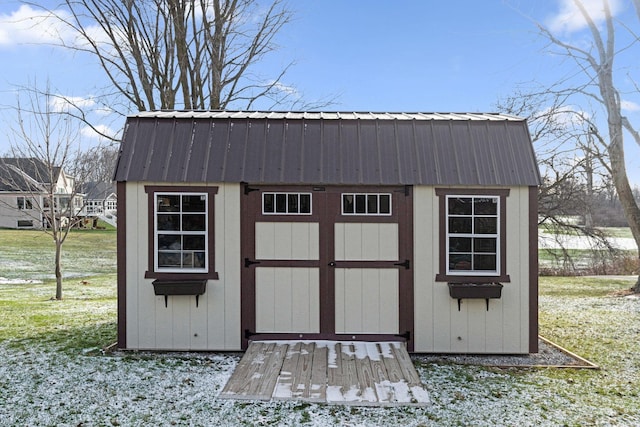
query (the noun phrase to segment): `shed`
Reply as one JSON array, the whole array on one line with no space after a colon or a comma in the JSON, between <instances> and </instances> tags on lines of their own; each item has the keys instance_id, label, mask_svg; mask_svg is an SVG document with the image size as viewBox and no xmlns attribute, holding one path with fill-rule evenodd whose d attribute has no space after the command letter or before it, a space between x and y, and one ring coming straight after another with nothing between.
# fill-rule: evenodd
<instances>
[{"instance_id":1,"label":"shed","mask_svg":"<svg viewBox=\"0 0 640 427\"><path fill-rule=\"evenodd\" d=\"M242 350L254 339L404 340L412 352L514 354L536 352L538 331L537 232L537 188L540 178L526 121L509 115L480 113L245 112L241 111L161 111L140 113L127 119L115 175L118 195L118 346L127 349L187 350Z\"/></svg>"}]
</instances>

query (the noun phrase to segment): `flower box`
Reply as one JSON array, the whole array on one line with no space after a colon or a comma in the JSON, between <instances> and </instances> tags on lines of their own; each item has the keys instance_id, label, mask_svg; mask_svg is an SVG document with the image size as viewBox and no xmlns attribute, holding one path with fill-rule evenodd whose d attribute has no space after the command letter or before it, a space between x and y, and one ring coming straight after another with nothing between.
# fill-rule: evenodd
<instances>
[{"instance_id":1,"label":"flower box","mask_svg":"<svg viewBox=\"0 0 640 427\"><path fill-rule=\"evenodd\" d=\"M206 279L198 280L165 280L157 279L152 282L155 295L163 295L165 298L165 308L168 304L168 295L192 295L196 296L196 307L198 304L199 296L205 293L207 280Z\"/></svg>"},{"instance_id":2,"label":"flower box","mask_svg":"<svg viewBox=\"0 0 640 427\"><path fill-rule=\"evenodd\" d=\"M465 298L472 299L486 299L487 311L489 306L489 299L501 298L501 293L503 285L499 283L448 283L450 297L458 300L458 308L460 311L461 299Z\"/></svg>"}]
</instances>

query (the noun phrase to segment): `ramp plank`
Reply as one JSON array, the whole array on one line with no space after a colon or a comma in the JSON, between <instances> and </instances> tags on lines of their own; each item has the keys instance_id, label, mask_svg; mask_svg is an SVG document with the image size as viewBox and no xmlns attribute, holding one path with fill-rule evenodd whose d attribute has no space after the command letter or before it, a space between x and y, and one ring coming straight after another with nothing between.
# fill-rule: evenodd
<instances>
[{"instance_id":1,"label":"ramp plank","mask_svg":"<svg viewBox=\"0 0 640 427\"><path fill-rule=\"evenodd\" d=\"M249 347L246 354L238 365L227 385L223 390L221 397L252 400L270 400L272 396L276 381L282 365L282 361L288 345L278 345L271 343L252 342Z\"/></svg>"},{"instance_id":2,"label":"ramp plank","mask_svg":"<svg viewBox=\"0 0 640 427\"><path fill-rule=\"evenodd\" d=\"M386 342L345 342L325 341L311 342L292 341L288 342L252 342L219 396L228 399L264 400L277 399L352 405L425 405L429 403L429 397L403 344Z\"/></svg>"},{"instance_id":3,"label":"ramp plank","mask_svg":"<svg viewBox=\"0 0 640 427\"><path fill-rule=\"evenodd\" d=\"M294 383L296 386L294 396L307 400L310 394L312 372L315 347L317 346L312 342L310 343L304 343L301 347L299 360Z\"/></svg>"},{"instance_id":4,"label":"ramp plank","mask_svg":"<svg viewBox=\"0 0 640 427\"><path fill-rule=\"evenodd\" d=\"M328 348L325 346L318 346L316 343L313 355L313 362L308 396L304 396L307 401L314 402L326 402L326 396L328 369L327 370L328 360Z\"/></svg>"},{"instance_id":5,"label":"ramp plank","mask_svg":"<svg viewBox=\"0 0 640 427\"><path fill-rule=\"evenodd\" d=\"M283 362L281 371L278 377L273 397L276 399L287 400L293 398L293 376L297 367L301 347L302 343L296 342L295 344L290 345Z\"/></svg>"},{"instance_id":6,"label":"ramp plank","mask_svg":"<svg viewBox=\"0 0 640 427\"><path fill-rule=\"evenodd\" d=\"M264 343L256 342L252 342L236 367L231 377L221 392L221 396L226 397L227 395L230 397L237 395L242 388L250 381L249 375L252 362L262 350Z\"/></svg>"}]
</instances>

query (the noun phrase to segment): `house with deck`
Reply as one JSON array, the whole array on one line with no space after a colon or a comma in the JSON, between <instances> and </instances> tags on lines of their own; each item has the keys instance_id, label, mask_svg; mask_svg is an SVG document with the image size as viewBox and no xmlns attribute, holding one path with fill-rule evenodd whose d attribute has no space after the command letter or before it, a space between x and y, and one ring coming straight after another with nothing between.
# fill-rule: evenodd
<instances>
[{"instance_id":1,"label":"house with deck","mask_svg":"<svg viewBox=\"0 0 640 427\"><path fill-rule=\"evenodd\" d=\"M123 349L168 350L242 350L254 339L403 341L411 352L442 353L521 354L538 351L537 191L540 177L526 121L509 115L481 113L238 112L230 111L157 111L128 116L115 173L118 199L118 346Z\"/></svg>"},{"instance_id":2,"label":"house with deck","mask_svg":"<svg viewBox=\"0 0 640 427\"><path fill-rule=\"evenodd\" d=\"M68 221L67 217L78 212L82 207L83 203L81 194L75 192L75 178L67 173L60 167L48 167L44 161L34 158L10 157L12 158L0 158L0 228L15 228L38 229L48 226L53 216L63 221Z\"/></svg>"},{"instance_id":3,"label":"house with deck","mask_svg":"<svg viewBox=\"0 0 640 427\"><path fill-rule=\"evenodd\" d=\"M84 217L82 224L86 226L96 227L99 219L117 228L117 198L115 184L108 182L88 182L82 186L82 192L84 195L84 206L79 215Z\"/></svg>"}]
</instances>

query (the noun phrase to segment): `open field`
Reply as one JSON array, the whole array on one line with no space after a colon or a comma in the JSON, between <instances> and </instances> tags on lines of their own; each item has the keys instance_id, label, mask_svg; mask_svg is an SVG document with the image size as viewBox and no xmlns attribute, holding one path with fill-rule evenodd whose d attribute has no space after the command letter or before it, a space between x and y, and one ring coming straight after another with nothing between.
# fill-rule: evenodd
<instances>
[{"instance_id":1,"label":"open field","mask_svg":"<svg viewBox=\"0 0 640 427\"><path fill-rule=\"evenodd\" d=\"M540 313L541 334L601 366L602 370L548 369L505 369L416 362L418 371L433 403L425 408L409 407L365 408L289 402L240 402L216 398L241 356L235 353L105 353L100 349L116 341L115 233L106 231L74 232L65 248L65 269L70 275L65 285L63 302L50 300L55 290L47 264L52 257L52 244L41 233L0 230L0 276L9 279L0 285L0 426L28 425L33 426L125 426L188 425L192 426L243 425L303 425L392 426L505 425L522 426L545 425L640 425L640 299L619 295L633 283L633 277L541 278ZM28 283L33 278L43 283Z\"/></svg>"},{"instance_id":2,"label":"open field","mask_svg":"<svg viewBox=\"0 0 640 427\"><path fill-rule=\"evenodd\" d=\"M616 250L612 252L599 242L577 234L577 232L565 234L552 234L548 227L541 226L539 230L539 239L538 237L540 274L544 275L573 274L585 275L594 274L623 274L634 275L640 272L636 244L628 227L608 228L599 229L607 236L608 243Z\"/></svg>"}]
</instances>

